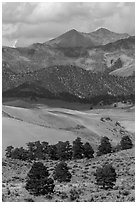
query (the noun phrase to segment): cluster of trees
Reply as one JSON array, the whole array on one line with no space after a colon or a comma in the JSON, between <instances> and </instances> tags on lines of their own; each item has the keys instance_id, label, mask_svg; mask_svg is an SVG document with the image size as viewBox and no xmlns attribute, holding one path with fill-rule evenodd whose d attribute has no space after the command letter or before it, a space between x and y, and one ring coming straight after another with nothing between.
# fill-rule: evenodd
<instances>
[{"instance_id":1,"label":"cluster of trees","mask_svg":"<svg viewBox=\"0 0 137 204\"><path fill-rule=\"evenodd\" d=\"M48 169L44 166L42 162L36 162L35 160L27 176L25 188L32 194L36 196L42 195L49 194L53 193L55 185L54 180L56 180L59 182L70 182L72 176L69 170L69 168L65 162L65 160L76 159L80 159L85 157L88 158L93 158L94 151L90 144L88 143L83 144L80 137L73 141L73 145L70 145L68 141L64 142L59 142L55 145L50 145L46 142L39 143L39 141L35 142L31 142L27 144L28 149L23 149L23 147L14 149L12 146L8 146L6 150L6 157L10 157L16 159L26 160L30 159L32 160L49 158L55 160L61 160L55 167L52 176L49 173ZM106 164L101 167L98 167L94 175L95 176L96 184L100 186L104 189L112 188L115 184L116 180L116 173L114 169L111 164ZM101 155L110 153L115 151L127 149L132 148L133 144L129 136L123 136L119 144L117 146L119 147L112 148L111 144L109 141L108 137L102 137L100 145L98 147L97 156L101 156Z\"/></svg>"},{"instance_id":2,"label":"cluster of trees","mask_svg":"<svg viewBox=\"0 0 137 204\"><path fill-rule=\"evenodd\" d=\"M58 164L57 164L54 170L52 178L50 175L47 167L41 162L34 162L31 169L30 170L27 175L25 188L29 191L29 193L34 195L37 196L41 195L50 194L54 192L54 186L55 188L54 180L56 180L61 183L62 182L70 182L72 176L67 165L64 161L62 161Z\"/></svg>"},{"instance_id":3,"label":"cluster of trees","mask_svg":"<svg viewBox=\"0 0 137 204\"><path fill-rule=\"evenodd\" d=\"M77 137L75 141L73 141L73 145L70 144L69 141L64 142L60 141L56 144L54 145L50 145L46 142L39 142L41 141L31 142L27 143L27 149L22 148L24 147L15 148L12 146L8 146L6 149L6 157L14 159L27 160L35 160L39 159L46 160L44 159L59 160L70 160L72 159L91 158L93 157L94 151L90 144L87 142L84 144L82 143L81 138Z\"/></svg>"},{"instance_id":4,"label":"cluster of trees","mask_svg":"<svg viewBox=\"0 0 137 204\"><path fill-rule=\"evenodd\" d=\"M64 142L60 141L56 144L54 145L50 145L46 142L39 142L41 141L31 142L27 143L27 150L22 147L18 148L14 148L13 146L8 146L6 149L6 157L9 158L23 160L39 160L39 159L43 160L47 159L65 161L65 160L78 159L86 158L89 159L94 157L94 151L91 145L87 142L83 144L84 143L80 140L82 139L78 137L73 141L73 145L70 144L69 141ZM108 137L103 137L102 136L100 145L98 146L97 155L98 156L121 150L128 149L132 148L133 144L132 145L132 141L128 135L126 135L121 138L120 144L114 147L113 148L111 144Z\"/></svg>"},{"instance_id":5,"label":"cluster of trees","mask_svg":"<svg viewBox=\"0 0 137 204\"><path fill-rule=\"evenodd\" d=\"M71 174L69 171L69 167L67 165L64 161L59 162L54 169L52 177L51 175L50 175L47 167L41 162L34 162L31 169L30 170L27 175L25 189L30 192L29 193L34 195L36 196L54 193L54 189L55 185L54 180L56 180L61 183L62 182L70 182L71 180L72 175ZM103 188L104 189L112 189L115 184L116 180L116 174L115 170L112 166L111 164L105 164L101 167L99 167L97 168L95 173L94 173L96 184Z\"/></svg>"},{"instance_id":6,"label":"cluster of trees","mask_svg":"<svg viewBox=\"0 0 137 204\"><path fill-rule=\"evenodd\" d=\"M98 147L97 156L101 156L101 155L110 153L115 152L122 150L124 150L129 149L133 147L133 145L132 141L128 135L126 135L122 137L120 143L119 142L116 146L112 147L111 143L109 142L109 138L107 137L106 136L101 138L101 143Z\"/></svg>"}]
</instances>

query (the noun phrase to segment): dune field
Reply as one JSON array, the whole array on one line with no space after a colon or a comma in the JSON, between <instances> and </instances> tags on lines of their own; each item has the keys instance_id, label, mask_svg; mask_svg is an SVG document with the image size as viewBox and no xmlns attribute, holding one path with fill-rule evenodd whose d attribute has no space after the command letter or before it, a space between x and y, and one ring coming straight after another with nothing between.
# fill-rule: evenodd
<instances>
[{"instance_id":1,"label":"dune field","mask_svg":"<svg viewBox=\"0 0 137 204\"><path fill-rule=\"evenodd\" d=\"M90 110L86 107L85 109L74 110L66 108L59 107L55 107L44 104L39 103L31 104L25 101L17 101L5 102L3 105L2 133L3 137L2 139L3 147L3 155L5 149L8 145L19 146L24 146L27 142L40 140L41 141L47 141L51 144L55 144L59 141L68 141L72 142L77 136L81 137L83 141L88 141L96 149L99 143L102 136L106 136L110 139L111 143L115 145L119 142L121 138L123 133L128 131L134 141L135 123L135 116L133 108L123 109L119 108L113 109L112 108L106 109L96 109ZM20 104L20 107L17 105Z\"/></svg>"}]
</instances>

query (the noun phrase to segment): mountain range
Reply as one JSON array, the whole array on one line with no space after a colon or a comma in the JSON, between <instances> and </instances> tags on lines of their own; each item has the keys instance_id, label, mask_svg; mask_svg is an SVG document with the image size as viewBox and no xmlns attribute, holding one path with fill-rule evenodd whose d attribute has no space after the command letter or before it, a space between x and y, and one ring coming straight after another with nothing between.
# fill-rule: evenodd
<instances>
[{"instance_id":1,"label":"mountain range","mask_svg":"<svg viewBox=\"0 0 137 204\"><path fill-rule=\"evenodd\" d=\"M134 94L135 56L135 37L127 34L120 34L112 32L104 28L102 28L90 33L85 33L79 32L74 29L69 31L54 39L44 43L36 43L26 47L19 47L15 48L7 47L2 47L2 84L3 96L28 96L34 93L39 96L44 97L61 97L66 98L72 96L80 99L81 98L87 99L96 96L108 94L112 96Z\"/></svg>"}]
</instances>

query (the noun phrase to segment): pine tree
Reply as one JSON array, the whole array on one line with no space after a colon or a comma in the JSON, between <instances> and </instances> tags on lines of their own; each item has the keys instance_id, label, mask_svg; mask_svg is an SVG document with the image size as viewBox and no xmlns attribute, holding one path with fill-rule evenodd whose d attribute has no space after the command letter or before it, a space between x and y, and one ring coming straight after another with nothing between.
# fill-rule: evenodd
<instances>
[{"instance_id":1,"label":"pine tree","mask_svg":"<svg viewBox=\"0 0 137 204\"><path fill-rule=\"evenodd\" d=\"M128 135L127 136L123 136L120 142L121 148L122 150L127 149L128 149L132 148L133 144L132 145L132 140L130 139Z\"/></svg>"},{"instance_id":2,"label":"pine tree","mask_svg":"<svg viewBox=\"0 0 137 204\"><path fill-rule=\"evenodd\" d=\"M59 181L60 182L69 182L70 181L72 176L70 172L69 173L69 169L67 165L64 161L61 161L55 168L54 173L53 171L53 175L54 179Z\"/></svg>"},{"instance_id":3,"label":"pine tree","mask_svg":"<svg viewBox=\"0 0 137 204\"><path fill-rule=\"evenodd\" d=\"M35 162L32 167L27 176L26 187L25 185L26 190L28 190L30 194L37 195L35 196L43 195L51 193L53 193L54 187L55 187L54 182L52 178L49 178L49 173L47 169L43 164L44 163L39 162Z\"/></svg>"},{"instance_id":4,"label":"pine tree","mask_svg":"<svg viewBox=\"0 0 137 204\"><path fill-rule=\"evenodd\" d=\"M93 158L94 156L93 157L94 152L93 148L91 146L87 141L84 145L84 156L89 159L89 158Z\"/></svg>"},{"instance_id":5,"label":"pine tree","mask_svg":"<svg viewBox=\"0 0 137 204\"><path fill-rule=\"evenodd\" d=\"M8 146L5 151L6 151L6 152L5 156L8 158L11 158L13 150L14 150L14 147L12 146Z\"/></svg>"},{"instance_id":6,"label":"pine tree","mask_svg":"<svg viewBox=\"0 0 137 204\"><path fill-rule=\"evenodd\" d=\"M73 142L72 153L73 151L73 158L75 159L79 159L83 158L84 149L83 144L81 141L81 138L77 137L78 138L74 141Z\"/></svg>"},{"instance_id":7,"label":"pine tree","mask_svg":"<svg viewBox=\"0 0 137 204\"><path fill-rule=\"evenodd\" d=\"M69 141L64 142L60 141L59 141L56 146L57 148L57 154L59 159L62 160L68 160L72 158L72 148L69 142Z\"/></svg>"},{"instance_id":8,"label":"pine tree","mask_svg":"<svg viewBox=\"0 0 137 204\"><path fill-rule=\"evenodd\" d=\"M59 158L58 157L57 150L57 146L55 145L49 145L48 150L48 155L51 160L58 160Z\"/></svg>"},{"instance_id":9,"label":"pine tree","mask_svg":"<svg viewBox=\"0 0 137 204\"><path fill-rule=\"evenodd\" d=\"M114 184L116 181L116 174L115 170L112 166L111 164L106 164L101 167L98 167L95 174L96 184L102 187L104 188L102 189L114 188L112 187L116 184Z\"/></svg>"},{"instance_id":10,"label":"pine tree","mask_svg":"<svg viewBox=\"0 0 137 204\"><path fill-rule=\"evenodd\" d=\"M101 144L99 145L97 155L99 156L104 154L111 153L112 149L112 147L109 141L109 138L107 137L102 137L101 140Z\"/></svg>"}]
</instances>

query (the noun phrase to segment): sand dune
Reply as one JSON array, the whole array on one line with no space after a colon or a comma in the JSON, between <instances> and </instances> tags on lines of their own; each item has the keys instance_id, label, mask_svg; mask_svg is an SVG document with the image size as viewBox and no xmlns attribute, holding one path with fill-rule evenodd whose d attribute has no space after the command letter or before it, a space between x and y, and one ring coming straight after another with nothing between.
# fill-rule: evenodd
<instances>
[{"instance_id":1,"label":"sand dune","mask_svg":"<svg viewBox=\"0 0 137 204\"><path fill-rule=\"evenodd\" d=\"M71 142L79 135L83 141L89 141L95 149L97 147L102 136L108 136L112 144L116 144L121 140L121 135L120 130L127 131L134 133L135 126L134 117L134 112L128 112L122 109L99 109L83 111L74 110L62 108L53 108L45 106L38 107L32 108L25 108L3 105L3 151L5 147L12 144L14 146L24 146L26 142L39 140L42 141L47 141L52 144L58 142L59 140L64 141L68 140ZM110 120L101 121L101 117L110 117ZM116 126L116 121L120 122L122 126Z\"/></svg>"}]
</instances>

